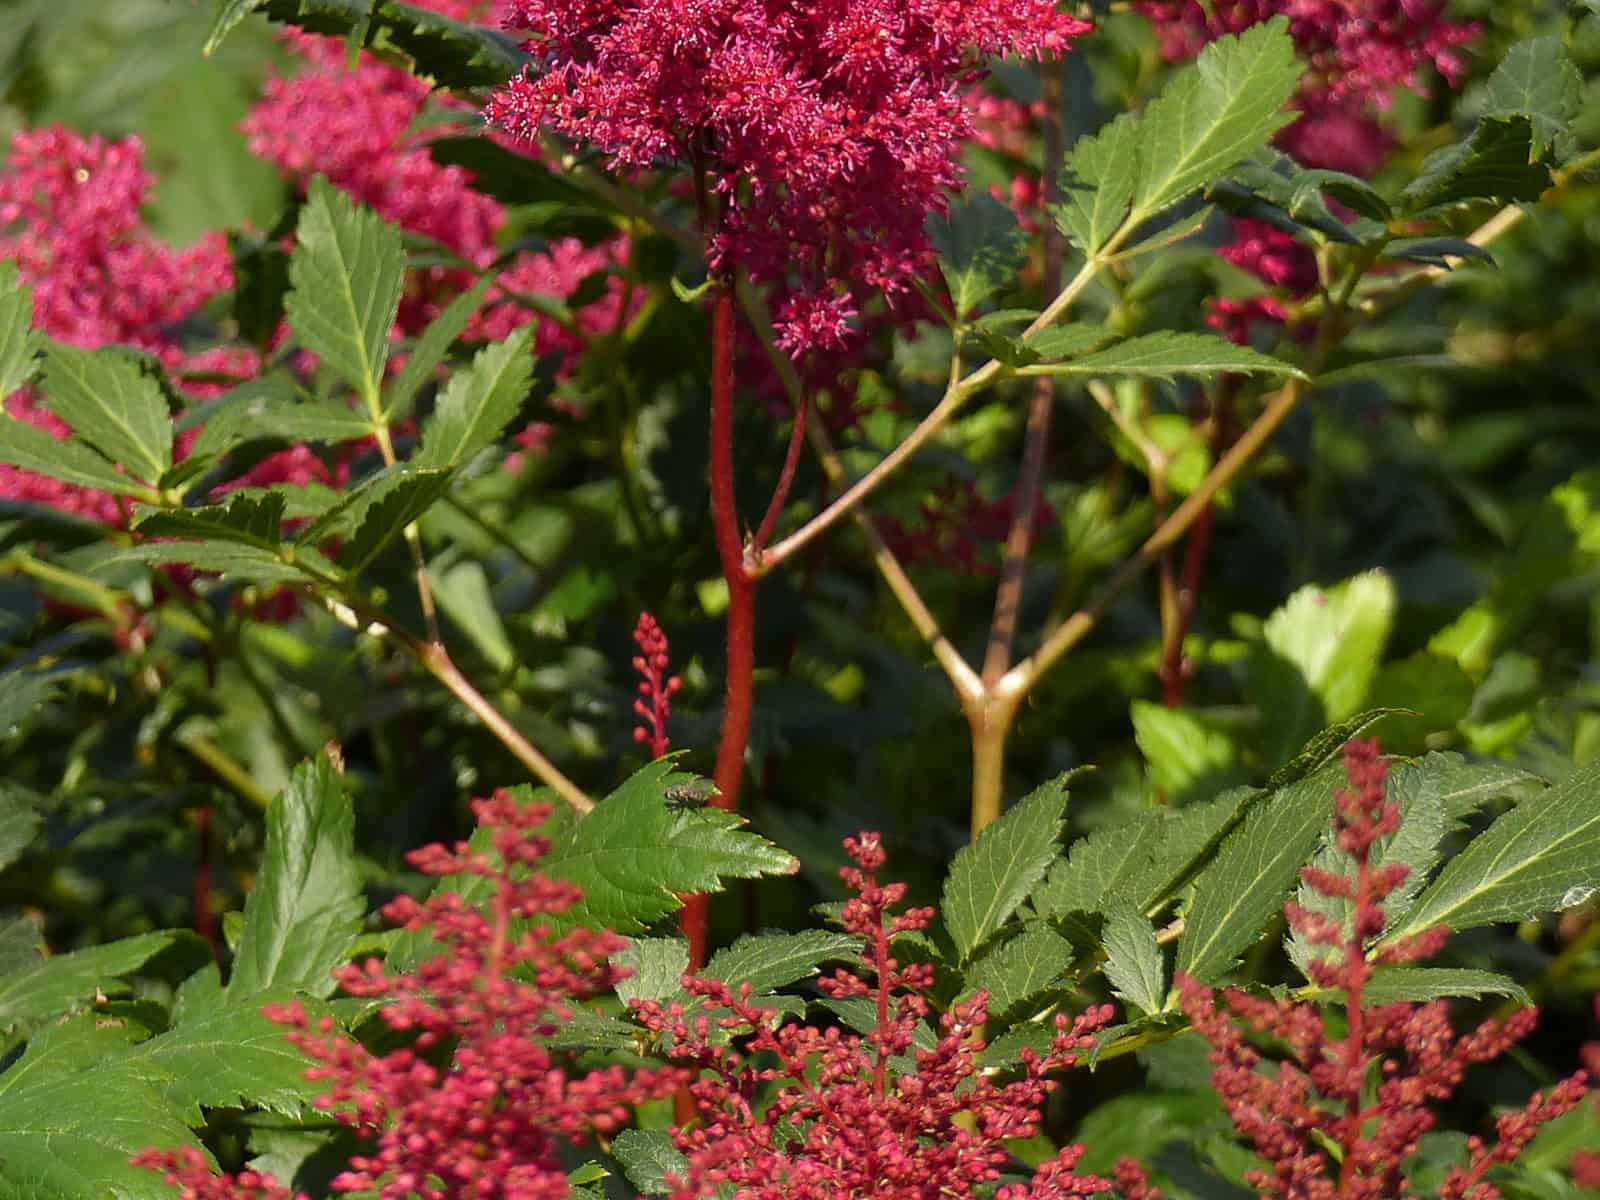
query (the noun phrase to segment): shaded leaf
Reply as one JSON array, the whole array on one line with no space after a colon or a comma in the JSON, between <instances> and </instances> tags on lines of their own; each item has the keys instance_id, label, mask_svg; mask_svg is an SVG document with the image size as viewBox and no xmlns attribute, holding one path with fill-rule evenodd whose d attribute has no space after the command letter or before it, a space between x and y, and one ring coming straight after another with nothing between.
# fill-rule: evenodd
<instances>
[{"instance_id":1,"label":"shaded leaf","mask_svg":"<svg viewBox=\"0 0 1600 1200\"><path fill-rule=\"evenodd\" d=\"M1235 956L1257 940L1287 897L1319 838L1330 828L1333 809L1332 789L1343 773L1335 763L1308 778L1293 784L1252 807L1242 822L1227 835L1211 865L1199 876L1184 931L1178 945L1177 969L1205 983L1214 982L1233 967Z\"/></svg>"},{"instance_id":2,"label":"shaded leaf","mask_svg":"<svg viewBox=\"0 0 1600 1200\"><path fill-rule=\"evenodd\" d=\"M1011 210L986 193L978 193L952 206L948 216L931 220L930 229L957 318L963 317L1014 278L1023 265L1026 241Z\"/></svg>"},{"instance_id":3,"label":"shaded leaf","mask_svg":"<svg viewBox=\"0 0 1600 1200\"><path fill-rule=\"evenodd\" d=\"M1139 162L1140 127L1134 115L1124 113L1101 128L1096 134L1079 139L1071 149L1060 178L1061 201L1050 208L1059 228L1087 257L1095 254L1122 223L1128 212Z\"/></svg>"},{"instance_id":4,"label":"shaded leaf","mask_svg":"<svg viewBox=\"0 0 1600 1200\"><path fill-rule=\"evenodd\" d=\"M92 1003L97 992L109 994L125 990L119 979L138 970L143 964L169 946L181 935L174 930L137 935L97 946L60 954L0 978L0 1031L33 1025Z\"/></svg>"},{"instance_id":5,"label":"shaded leaf","mask_svg":"<svg viewBox=\"0 0 1600 1200\"><path fill-rule=\"evenodd\" d=\"M16 860L32 841L42 822L26 792L19 788L0 784L0 872ZM5 736L9 723L4 712L9 692L9 678L17 672L8 672L0 676L0 739Z\"/></svg>"},{"instance_id":6,"label":"shaded leaf","mask_svg":"<svg viewBox=\"0 0 1600 1200\"><path fill-rule=\"evenodd\" d=\"M1070 940L1043 922L1034 922L1025 926L1018 934L999 943L975 962L966 974L965 991L985 990L990 993L989 1012L991 1019L1011 1014L1023 1004L1036 1000L1060 984L1064 973L1074 960L1074 950Z\"/></svg>"},{"instance_id":7,"label":"shaded leaf","mask_svg":"<svg viewBox=\"0 0 1600 1200\"><path fill-rule=\"evenodd\" d=\"M29 382L35 372L35 359L43 343L43 334L32 328L33 308L31 288L21 280L16 264L8 259L0 263L0 397L5 397Z\"/></svg>"},{"instance_id":8,"label":"shaded leaf","mask_svg":"<svg viewBox=\"0 0 1600 1200\"><path fill-rule=\"evenodd\" d=\"M1486 924L1521 920L1580 903L1600 887L1600 767L1586 767L1576 771L1541 796L1527 799L1499 818L1448 863L1399 924L1385 935L1385 943L1441 925L1456 931Z\"/></svg>"},{"instance_id":9,"label":"shaded leaf","mask_svg":"<svg viewBox=\"0 0 1600 1200\"><path fill-rule=\"evenodd\" d=\"M1133 202L1134 218L1140 221L1216 179L1245 158L1266 145L1275 132L1294 118L1283 110L1304 69L1296 62L1286 20L1276 17L1241 34L1215 40L1150 103L1138 127L1139 167Z\"/></svg>"},{"instance_id":10,"label":"shaded leaf","mask_svg":"<svg viewBox=\"0 0 1600 1200\"><path fill-rule=\"evenodd\" d=\"M1536 199L1551 185L1550 170L1535 151L1534 117L1522 114L1483 117L1465 141L1434 151L1423 163L1418 176L1402 193L1412 212L1468 201L1494 199L1504 202Z\"/></svg>"},{"instance_id":11,"label":"shaded leaf","mask_svg":"<svg viewBox=\"0 0 1600 1200\"><path fill-rule=\"evenodd\" d=\"M486 272L471 288L454 299L426 328L413 346L400 373L390 384L387 391L385 414L387 421L398 422L409 416L417 394L432 376L481 305L496 276Z\"/></svg>"},{"instance_id":12,"label":"shaded leaf","mask_svg":"<svg viewBox=\"0 0 1600 1200\"><path fill-rule=\"evenodd\" d=\"M74 441L55 438L44 430L0 413L0 463L26 470L71 484L119 495L149 497L149 489L138 484L128 475L120 473L113 464L87 446Z\"/></svg>"},{"instance_id":13,"label":"shaded leaf","mask_svg":"<svg viewBox=\"0 0 1600 1200\"><path fill-rule=\"evenodd\" d=\"M1553 150L1581 109L1584 91L1583 77L1558 37L1547 36L1524 40L1510 47L1488 81L1486 91L1486 112L1496 114L1525 114L1533 120L1532 154L1541 159Z\"/></svg>"},{"instance_id":14,"label":"shaded leaf","mask_svg":"<svg viewBox=\"0 0 1600 1200\"><path fill-rule=\"evenodd\" d=\"M963 847L955 856L943 887L940 913L962 962L968 961L980 946L1000 929L1039 883L1060 852L1058 841L1063 825L1070 775L1065 775L1033 791L982 832L973 845Z\"/></svg>"},{"instance_id":15,"label":"shaded leaf","mask_svg":"<svg viewBox=\"0 0 1600 1200\"><path fill-rule=\"evenodd\" d=\"M705 977L726 981L737 993L740 984L749 983L753 995L761 995L817 974L818 966L825 961L859 959L862 941L856 936L828 930L807 930L794 933L745 936L715 954L699 974Z\"/></svg>"},{"instance_id":16,"label":"shaded leaf","mask_svg":"<svg viewBox=\"0 0 1600 1200\"><path fill-rule=\"evenodd\" d=\"M345 959L366 912L361 877L355 859L353 805L341 777L326 754L296 768L286 788L274 800L268 812L267 838L261 869L245 903L243 928L237 947L227 994L238 1000L272 987L292 989L326 997L335 989L330 971Z\"/></svg>"},{"instance_id":17,"label":"shaded leaf","mask_svg":"<svg viewBox=\"0 0 1600 1200\"><path fill-rule=\"evenodd\" d=\"M1406 966L1381 966L1375 969L1363 990L1363 1003L1373 1006L1402 1002L1424 1003L1439 999L1458 997L1480 998L1485 995L1506 996L1526 1006L1533 1002L1522 986L1504 975L1484 970Z\"/></svg>"},{"instance_id":18,"label":"shaded leaf","mask_svg":"<svg viewBox=\"0 0 1600 1200\"><path fill-rule=\"evenodd\" d=\"M666 1177L671 1174L680 1184L688 1179L688 1162L674 1145L671 1135L668 1131L629 1129L617 1134L610 1151L620 1164L627 1179L639 1193L646 1195L666 1195L674 1189Z\"/></svg>"},{"instance_id":19,"label":"shaded leaf","mask_svg":"<svg viewBox=\"0 0 1600 1200\"><path fill-rule=\"evenodd\" d=\"M404 264L401 232L368 209L356 207L350 198L320 177L313 180L297 226L296 245L289 262L290 291L285 299L286 316L297 338L334 370L372 406L376 404L389 351L389 336L398 311Z\"/></svg>"},{"instance_id":20,"label":"shaded leaf","mask_svg":"<svg viewBox=\"0 0 1600 1200\"><path fill-rule=\"evenodd\" d=\"M258 497L242 494L234 496L227 505L156 512L140 521L135 530L146 538L193 538L232 542L257 547L275 555L278 549L285 499L280 495L269 494Z\"/></svg>"},{"instance_id":21,"label":"shaded leaf","mask_svg":"<svg viewBox=\"0 0 1600 1200\"><path fill-rule=\"evenodd\" d=\"M57 342L46 353L43 381L46 406L70 426L75 438L91 446L141 481L155 483L171 464L172 424L167 401L156 381L127 356L114 350L89 352Z\"/></svg>"},{"instance_id":22,"label":"shaded leaf","mask_svg":"<svg viewBox=\"0 0 1600 1200\"><path fill-rule=\"evenodd\" d=\"M1188 332L1165 331L1126 339L1110 347L1060 363L1043 363L1020 369L1019 374L1073 377L1123 376L1169 380L1178 376L1210 378L1223 373L1250 373L1305 378L1304 373L1292 365L1213 335Z\"/></svg>"},{"instance_id":23,"label":"shaded leaf","mask_svg":"<svg viewBox=\"0 0 1600 1200\"><path fill-rule=\"evenodd\" d=\"M1104 939L1106 956L1103 972L1116 995L1149 1016L1162 1011L1166 994L1165 962L1153 928L1143 915L1126 904L1114 904L1107 911Z\"/></svg>"},{"instance_id":24,"label":"shaded leaf","mask_svg":"<svg viewBox=\"0 0 1600 1200\"><path fill-rule=\"evenodd\" d=\"M404 529L423 514L447 492L453 478L453 471L407 468L381 496L371 504L353 536L339 556L340 565L353 575L369 566L387 545L401 535Z\"/></svg>"},{"instance_id":25,"label":"shaded leaf","mask_svg":"<svg viewBox=\"0 0 1600 1200\"><path fill-rule=\"evenodd\" d=\"M421 445L412 463L419 468L444 468L460 465L497 441L517 415L530 386L533 369L531 342L533 326L526 325L506 339L479 350L470 367L455 374L445 388L431 417L423 427Z\"/></svg>"}]
</instances>

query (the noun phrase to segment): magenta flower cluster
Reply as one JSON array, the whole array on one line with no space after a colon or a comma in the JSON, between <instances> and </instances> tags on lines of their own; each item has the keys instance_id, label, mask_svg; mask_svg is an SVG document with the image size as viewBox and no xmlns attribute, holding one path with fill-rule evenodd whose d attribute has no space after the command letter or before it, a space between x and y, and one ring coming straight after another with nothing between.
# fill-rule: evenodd
<instances>
[{"instance_id":1,"label":"magenta flower cluster","mask_svg":"<svg viewBox=\"0 0 1600 1200\"><path fill-rule=\"evenodd\" d=\"M904 901L905 884L876 882L886 857L877 834L864 833L844 843L854 864L840 873L855 894L842 909L843 926L862 940L861 965L818 981L823 994L871 1013L871 1032L857 1034L783 1018L752 1000L748 983L736 991L723 981L689 976L684 982L698 1004L635 1002L638 1019L659 1037L669 1058L694 1065L698 1078L690 1087L695 1120L679 1126L673 1138L688 1162L686 1176L671 1181L674 1200L732 1194L740 1200L807 1200L868 1195L885 1200L962 1200L997 1180L1009 1160L1004 1142L1037 1134L1052 1071L1068 1066L1112 1015L1110 1006L1092 1007L1073 1020L1058 1016L1053 1044L1044 1056L1025 1051L1022 1077L1002 1084L977 1068L987 1010L986 992L958 1002L939 1018L937 1042L931 1049L916 1045L918 1030L931 1011L932 966L898 961L893 943L926 927L934 915L928 907L893 911ZM1038 1170L1030 1182L1002 1186L995 1200L1052 1200L1107 1191L1112 1183L1073 1170L1084 1148L1072 1145Z\"/></svg>"},{"instance_id":2,"label":"magenta flower cluster","mask_svg":"<svg viewBox=\"0 0 1600 1200\"><path fill-rule=\"evenodd\" d=\"M980 73L983 55L1060 55L1088 26L1058 11L1050 0L586 0L510 0L503 13L508 28L524 30L537 64L496 95L486 110L491 121L532 145L546 129L600 149L618 172L636 171L672 162L690 166L701 194L713 271L779 284L779 335L791 353L842 345L865 295L903 293L926 268L928 249L922 225L960 178L955 155L972 126L962 95Z\"/></svg>"},{"instance_id":3,"label":"magenta flower cluster","mask_svg":"<svg viewBox=\"0 0 1600 1200\"><path fill-rule=\"evenodd\" d=\"M1220 1005L1212 990L1183 975L1178 981L1184 1009L1194 1026L1212 1045L1213 1083L1235 1125L1269 1166L1250 1172L1246 1181L1263 1196L1292 1200L1368 1200L1413 1194L1404 1166L1472 1065L1496 1059L1533 1029L1538 1012L1529 1008L1460 1036L1453 1030L1446 1001L1369 1005L1364 994L1377 965L1414 962L1440 950L1448 931L1437 929L1371 954L1369 947L1385 928L1384 899L1403 885L1411 869L1403 863L1375 863L1374 847L1399 829L1400 806L1386 796L1387 765L1374 741L1353 741L1344 749L1348 788L1336 791L1335 842L1352 864L1347 875L1309 866L1301 874L1310 891L1349 907L1346 921L1290 903L1287 920L1310 944L1332 951L1307 967L1317 986L1342 994L1345 1020L1331 1026L1314 1003L1227 990ZM1495 1139L1469 1138L1467 1164L1450 1168L1440 1193L1441 1200L1496 1200L1500 1192L1484 1177L1492 1166L1513 1161L1543 1124L1575 1108L1586 1094L1586 1073L1581 1070L1497 1121ZM1275 1064L1248 1040L1246 1030L1273 1040L1287 1051Z\"/></svg>"},{"instance_id":4,"label":"magenta flower cluster","mask_svg":"<svg viewBox=\"0 0 1600 1200\"><path fill-rule=\"evenodd\" d=\"M666 674L670 666L670 646L666 635L654 617L648 612L641 612L632 635L640 653L632 658L632 666L640 676L633 710L639 721L633 732L635 742L649 747L653 758L660 758L668 752L670 745L665 726L671 711L671 697L682 688L680 676Z\"/></svg>"}]
</instances>

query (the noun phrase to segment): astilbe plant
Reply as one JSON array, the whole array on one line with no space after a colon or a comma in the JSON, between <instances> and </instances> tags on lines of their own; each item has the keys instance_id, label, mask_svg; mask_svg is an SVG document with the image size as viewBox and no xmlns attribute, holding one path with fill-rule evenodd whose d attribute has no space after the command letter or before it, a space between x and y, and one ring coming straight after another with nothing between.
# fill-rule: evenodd
<instances>
[{"instance_id":1,"label":"astilbe plant","mask_svg":"<svg viewBox=\"0 0 1600 1200\"><path fill-rule=\"evenodd\" d=\"M1538 1013L1530 1007L1461 1035L1452 1029L1447 1002L1370 1004L1364 995L1376 965L1416 961L1438 952L1447 933L1442 928L1371 951L1385 927L1384 899L1402 886L1410 870L1404 863L1374 863L1374 846L1399 828L1400 806L1386 797L1387 765L1373 740L1349 742L1344 757L1349 788L1336 791L1335 840L1353 865L1347 875L1308 866L1301 877L1311 891L1349 906L1348 921L1290 903L1288 924L1314 947L1332 947L1334 954L1308 962L1307 971L1318 987L1341 994L1345 1021L1331 1026L1313 1002L1267 998L1228 988L1220 1005L1213 991L1187 975L1178 980L1184 1011L1212 1047L1213 1083L1234 1123L1268 1165L1246 1176L1262 1195L1291 1200L1362 1200L1415 1194L1406 1173L1406 1160L1437 1121L1435 1108L1455 1094L1471 1065L1496 1059L1533 1029ZM1500 1192L1484 1177L1492 1166L1513 1161L1543 1124L1577 1107L1586 1093L1586 1072L1581 1070L1496 1121L1496 1139L1469 1138L1469 1163L1451 1168L1440 1192L1441 1200L1493 1200ZM1274 1040L1287 1052L1275 1065L1247 1040L1246 1029Z\"/></svg>"},{"instance_id":2,"label":"astilbe plant","mask_svg":"<svg viewBox=\"0 0 1600 1200\"><path fill-rule=\"evenodd\" d=\"M687 1163L685 1176L671 1180L675 1199L717 1195L730 1187L736 1200L822 1200L826 1197L863 1196L902 1200L971 1196L998 1178L1008 1159L1004 1141L1036 1135L1052 1072L1070 1065L1112 1015L1110 1006L1092 1007L1072 1020L1058 1015L1054 1040L1045 1055L1025 1050L1021 1077L1003 1084L978 1068L988 997L983 991L956 1003L939 1019L940 1034L933 1050L914 1045L919 1026L931 1011L932 966L898 961L892 943L928 926L932 908L895 909L904 901L905 884L876 882L886 856L877 834L865 833L844 842L853 864L839 872L854 895L841 910L844 928L862 939L862 965L819 980L820 991L838 1001L866 1001L874 1014L873 1029L864 1035L787 1019L752 1001L748 983L735 990L721 980L688 975L684 982L699 1006L636 1000L637 1017L661 1040L668 1057L695 1065L701 1076L689 1088L696 1120L680 1127L673 1136ZM1073 1171L1084 1148L1072 1146L1041 1168L1030 1183L1005 1186L997 1200L1089 1195L1111 1189L1111 1182ZM1136 1168L1123 1167L1130 1179L1141 1178Z\"/></svg>"},{"instance_id":3,"label":"astilbe plant","mask_svg":"<svg viewBox=\"0 0 1600 1200\"><path fill-rule=\"evenodd\" d=\"M758 279L792 286L780 305L779 337L792 352L840 346L865 294L902 294L929 265L923 222L958 181L957 148L972 129L963 91L980 73L982 55L1058 55L1089 26L1059 11L1050 0L851 0L813 0L777 5L760 0L511 0L502 13L507 27L531 33L524 46L540 63L496 94L487 111L490 120L530 145L547 129L601 149L617 171L636 171L671 161L690 165L702 190L704 224L714 269L731 278L734 268Z\"/></svg>"},{"instance_id":4,"label":"astilbe plant","mask_svg":"<svg viewBox=\"0 0 1600 1200\"><path fill-rule=\"evenodd\" d=\"M670 665L670 647L666 635L654 617L649 612L641 612L632 636L640 652L632 660L632 666L641 677L633 707L640 724L634 730L635 741L650 748L652 758L661 758L671 747L665 727L671 711L671 697L681 689L683 680L677 675L666 675Z\"/></svg>"},{"instance_id":5,"label":"astilbe plant","mask_svg":"<svg viewBox=\"0 0 1600 1200\"><path fill-rule=\"evenodd\" d=\"M267 1014L290 1028L290 1040L316 1063L306 1078L328 1086L316 1104L374 1144L332 1182L334 1191L371 1193L385 1200L474 1198L478 1200L557 1200L568 1193L567 1173L557 1157L561 1143L615 1130L637 1104L669 1093L683 1078L680 1069L570 1068L551 1051L547 1041L572 1014L576 1003L612 988L625 972L605 961L626 943L613 933L576 927L558 934L549 921L580 900L579 888L537 872L550 844L535 832L550 816L549 806L519 803L508 791L472 805L491 848L427 846L408 856L418 869L433 877L478 879L489 886L486 901L474 905L455 890L439 889L423 903L404 895L384 906L385 918L410 933L431 933L436 952L407 973L391 973L376 959L335 972L346 993L382 1001L381 1020L408 1043L380 1055L335 1029L332 1017L312 1018L298 1002L270 1007ZM150 1153L141 1157L197 1198L223 1195L200 1156ZM244 1184L275 1200L286 1195L270 1177L254 1176Z\"/></svg>"}]
</instances>

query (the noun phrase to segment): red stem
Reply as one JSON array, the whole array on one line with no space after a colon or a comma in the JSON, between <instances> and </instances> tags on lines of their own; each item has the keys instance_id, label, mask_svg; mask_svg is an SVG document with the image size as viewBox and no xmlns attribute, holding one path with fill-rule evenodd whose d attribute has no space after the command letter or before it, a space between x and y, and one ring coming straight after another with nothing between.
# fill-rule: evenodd
<instances>
[{"instance_id":1,"label":"red stem","mask_svg":"<svg viewBox=\"0 0 1600 1200\"><path fill-rule=\"evenodd\" d=\"M736 808L750 728L753 702L755 581L745 568L734 484L733 441L735 300L731 284L716 291L712 328L713 358L710 433L710 484L712 516L718 553L729 595L726 618L727 666L724 718L713 779L718 793L712 803L731 812ZM707 896L689 896L680 914L680 925L689 943L691 970L704 965L707 942Z\"/></svg>"},{"instance_id":2,"label":"red stem","mask_svg":"<svg viewBox=\"0 0 1600 1200\"><path fill-rule=\"evenodd\" d=\"M758 529L753 542L753 548L757 556L768 542L777 520L785 503L796 473L804 439L807 415L807 405L802 401L795 410L793 429L783 465L778 482L767 511Z\"/></svg>"}]
</instances>

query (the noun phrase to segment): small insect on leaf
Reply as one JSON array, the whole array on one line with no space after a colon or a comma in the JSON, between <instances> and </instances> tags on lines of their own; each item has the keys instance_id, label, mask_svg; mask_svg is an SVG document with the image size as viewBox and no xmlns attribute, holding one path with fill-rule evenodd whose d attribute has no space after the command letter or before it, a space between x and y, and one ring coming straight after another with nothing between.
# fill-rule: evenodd
<instances>
[{"instance_id":1,"label":"small insect on leaf","mask_svg":"<svg viewBox=\"0 0 1600 1200\"><path fill-rule=\"evenodd\" d=\"M664 788L663 795L666 805L670 809L694 809L706 807L717 793L715 785L709 779L695 779L687 782L669 784Z\"/></svg>"}]
</instances>

